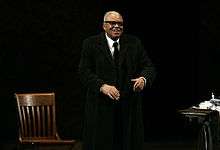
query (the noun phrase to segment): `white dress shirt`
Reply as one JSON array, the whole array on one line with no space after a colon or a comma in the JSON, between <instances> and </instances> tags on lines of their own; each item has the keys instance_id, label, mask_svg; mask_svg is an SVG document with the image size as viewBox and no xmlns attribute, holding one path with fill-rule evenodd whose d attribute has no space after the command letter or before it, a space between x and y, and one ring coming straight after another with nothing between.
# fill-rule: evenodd
<instances>
[{"instance_id":1,"label":"white dress shirt","mask_svg":"<svg viewBox=\"0 0 220 150\"><path fill-rule=\"evenodd\" d=\"M116 40L118 41L115 41L108 37L106 33L105 35L108 43L108 46L110 50L112 57L114 53L114 50L113 43L116 42L118 43L118 50L120 50L119 39Z\"/></svg>"}]
</instances>

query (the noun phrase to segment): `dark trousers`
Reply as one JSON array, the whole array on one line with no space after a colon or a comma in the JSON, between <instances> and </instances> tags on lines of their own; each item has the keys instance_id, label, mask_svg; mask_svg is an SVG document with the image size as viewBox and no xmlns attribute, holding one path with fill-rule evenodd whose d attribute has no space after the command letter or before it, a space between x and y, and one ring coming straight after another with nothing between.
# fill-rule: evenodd
<instances>
[{"instance_id":1,"label":"dark trousers","mask_svg":"<svg viewBox=\"0 0 220 150\"><path fill-rule=\"evenodd\" d=\"M123 150L125 149L124 144L125 140L124 140L125 138L125 134L126 128L128 124L127 123L127 118L128 120L127 116L128 116L126 109L127 111L127 103L124 99L120 99L120 102L113 104L115 105L114 110L114 127L113 146L114 150Z\"/></svg>"}]
</instances>

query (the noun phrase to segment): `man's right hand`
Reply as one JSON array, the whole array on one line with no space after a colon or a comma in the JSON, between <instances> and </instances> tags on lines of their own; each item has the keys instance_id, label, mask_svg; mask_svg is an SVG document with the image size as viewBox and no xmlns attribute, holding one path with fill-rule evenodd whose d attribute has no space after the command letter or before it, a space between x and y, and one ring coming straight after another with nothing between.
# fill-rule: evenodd
<instances>
[{"instance_id":1,"label":"man's right hand","mask_svg":"<svg viewBox=\"0 0 220 150\"><path fill-rule=\"evenodd\" d=\"M112 86L107 84L103 84L100 89L101 92L106 95L110 97L111 99L116 100L118 101L120 97L120 93L119 92L115 86Z\"/></svg>"}]
</instances>

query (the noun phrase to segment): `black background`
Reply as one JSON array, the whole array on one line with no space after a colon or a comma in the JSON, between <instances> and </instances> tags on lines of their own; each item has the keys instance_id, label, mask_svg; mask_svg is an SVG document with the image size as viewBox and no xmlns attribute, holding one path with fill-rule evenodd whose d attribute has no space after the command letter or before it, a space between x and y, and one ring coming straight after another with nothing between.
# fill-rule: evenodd
<instances>
[{"instance_id":1,"label":"black background","mask_svg":"<svg viewBox=\"0 0 220 150\"><path fill-rule=\"evenodd\" d=\"M17 129L16 106L14 95L15 92L27 92L54 91L56 94L58 127L62 136L72 138L81 138L81 126L83 119L83 98L81 86L78 79L77 72L81 49L82 40L91 35L99 33L102 29L102 21L104 12L108 10L117 10L124 16L125 28L125 32L136 35L141 39L144 45L157 69L158 75L152 89L146 89L144 93L143 109L146 140L180 136L184 133L182 118L178 115L178 110L189 107L196 104L201 101L209 99L211 91L218 94L219 78L219 31L218 27L220 23L218 17L220 13L218 9L218 3L208 3L202 2L198 3L192 2L172 2L166 1L162 2L152 1L141 2L121 0L111 0L89 1L83 0L63 1L59 0L47 1L23 1L1 0L0 5L0 87L1 119L0 133L1 139L10 140L15 140L17 137Z\"/></svg>"}]
</instances>

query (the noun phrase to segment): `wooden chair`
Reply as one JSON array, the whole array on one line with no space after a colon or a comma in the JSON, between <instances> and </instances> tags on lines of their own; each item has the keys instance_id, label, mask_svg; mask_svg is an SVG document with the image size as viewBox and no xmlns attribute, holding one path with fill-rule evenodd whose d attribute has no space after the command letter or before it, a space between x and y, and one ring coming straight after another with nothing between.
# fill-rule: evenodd
<instances>
[{"instance_id":1,"label":"wooden chair","mask_svg":"<svg viewBox=\"0 0 220 150\"><path fill-rule=\"evenodd\" d=\"M68 145L69 145L72 149L77 140L65 140L60 138L57 131L56 125L56 121L55 98L55 93L23 93L21 94L15 93L16 101L17 99L17 104L19 120L19 149L29 145L29 146L40 147L40 145L47 145L48 147L48 144L57 145L61 144Z\"/></svg>"}]
</instances>

